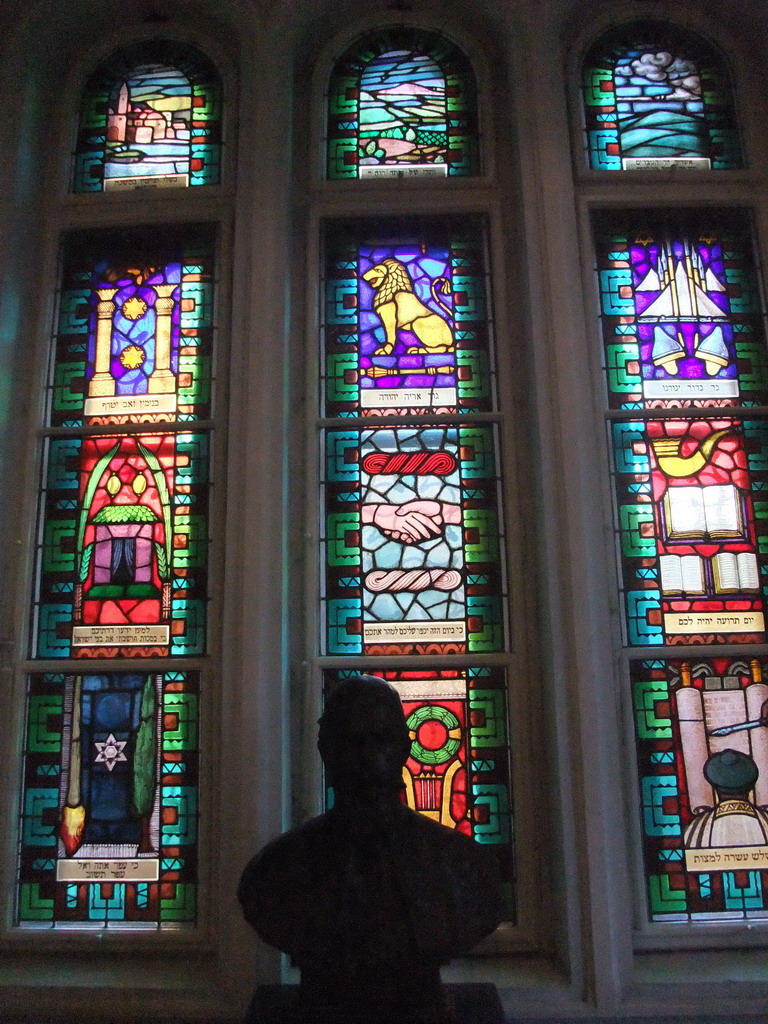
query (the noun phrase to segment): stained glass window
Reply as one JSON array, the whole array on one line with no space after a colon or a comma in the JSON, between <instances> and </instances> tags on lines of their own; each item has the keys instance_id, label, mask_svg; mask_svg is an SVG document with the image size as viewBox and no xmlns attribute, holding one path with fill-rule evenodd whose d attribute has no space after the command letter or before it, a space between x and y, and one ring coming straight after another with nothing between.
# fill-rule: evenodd
<instances>
[{"instance_id":1,"label":"stained glass window","mask_svg":"<svg viewBox=\"0 0 768 1024\"><path fill-rule=\"evenodd\" d=\"M504 543L492 334L482 226L469 220L416 222L402 222L337 224L327 238L324 295L321 447L323 454L321 659L357 658L358 669L390 679L401 694L414 746L404 774L405 798L417 810L498 848L509 883L513 874L506 673L498 658L507 651ZM471 667L445 669L445 659L464 655L478 659ZM417 659L412 668L394 671L386 661L394 656ZM332 686L341 673L327 670L326 686ZM493 664L483 664L483 657L496 656Z\"/></svg>"},{"instance_id":2,"label":"stained glass window","mask_svg":"<svg viewBox=\"0 0 768 1024\"><path fill-rule=\"evenodd\" d=\"M376 669L375 674L391 683L399 691L412 744L409 757L403 769L404 790L402 799L413 809L494 849L503 868L508 909L511 915L514 906L511 882L514 874L510 790L509 740L506 707L506 674L501 668L471 667L463 669L447 669L400 671ZM326 688L355 673L337 671L326 674Z\"/></svg>"},{"instance_id":3,"label":"stained glass window","mask_svg":"<svg viewBox=\"0 0 768 1024\"><path fill-rule=\"evenodd\" d=\"M208 514L213 313L212 231L196 224L190 228L141 229L70 236L65 243L51 363L30 638L32 659L61 660L61 671L33 674L29 681L20 856L19 923L58 927L159 927L194 921L196 900L197 708L200 674L182 660L206 653ZM131 672L109 662L134 660Z\"/></svg>"},{"instance_id":4,"label":"stained glass window","mask_svg":"<svg viewBox=\"0 0 768 1024\"><path fill-rule=\"evenodd\" d=\"M723 63L714 51L697 38L668 25L643 23L624 26L601 38L586 57L583 78L584 113L589 167L600 170L647 169L674 167L697 169L734 169L742 165L730 87Z\"/></svg>"},{"instance_id":5,"label":"stained glass window","mask_svg":"<svg viewBox=\"0 0 768 1024\"><path fill-rule=\"evenodd\" d=\"M452 43L434 33L398 27L370 33L351 47L338 62L330 79L328 103L328 178L386 178L475 174L478 170L476 103L474 76L466 57Z\"/></svg>"},{"instance_id":6,"label":"stained glass window","mask_svg":"<svg viewBox=\"0 0 768 1024\"><path fill-rule=\"evenodd\" d=\"M649 915L652 920L693 921L768 916L762 889L768 846L765 785L768 773L763 663L747 655L734 656L734 645L764 643L768 569L768 424L761 414L768 392L764 329L748 218L733 210L726 214L713 210L703 214L654 216L644 213L597 217L597 267L602 314L612 470L626 645L648 653L629 662L635 719ZM723 657L694 657L696 645L725 646ZM670 647L687 650L670 659Z\"/></svg>"},{"instance_id":7,"label":"stained glass window","mask_svg":"<svg viewBox=\"0 0 768 1024\"><path fill-rule=\"evenodd\" d=\"M196 912L197 752L197 674L188 672L101 672L85 664L83 674L47 673L32 675L29 681L20 844L18 922L27 927L155 928L160 924L194 922Z\"/></svg>"},{"instance_id":8,"label":"stained glass window","mask_svg":"<svg viewBox=\"0 0 768 1024\"><path fill-rule=\"evenodd\" d=\"M339 241L329 255L326 276L328 299L325 309L326 340L324 370L325 402L328 413L337 416L403 412L456 412L489 411L494 405L494 378L489 357L489 323L486 305L483 254L474 238L463 238L459 224L453 235L436 236L428 248L419 241L364 247L351 240L346 248ZM422 304L429 314L389 329L378 314L384 293L394 288Z\"/></svg>"},{"instance_id":9,"label":"stained glass window","mask_svg":"<svg viewBox=\"0 0 768 1024\"><path fill-rule=\"evenodd\" d=\"M197 51L177 43L150 41L121 48L91 75L84 89L75 157L74 192L109 191L216 184L220 177L221 139L221 90L218 75L210 61Z\"/></svg>"},{"instance_id":10,"label":"stained glass window","mask_svg":"<svg viewBox=\"0 0 768 1024\"><path fill-rule=\"evenodd\" d=\"M502 650L504 645L503 584L499 546L499 483L495 455L497 444L493 430L486 426L439 426L329 430L326 436L326 588L324 604L327 653L383 654L456 653Z\"/></svg>"},{"instance_id":11,"label":"stained glass window","mask_svg":"<svg viewBox=\"0 0 768 1024\"><path fill-rule=\"evenodd\" d=\"M609 400L621 415L610 421L617 514L617 536L622 558L626 638L631 646L764 641L765 552L768 541L768 519L764 500L766 444L764 421L745 416L746 409L765 400L767 377L762 327L747 224L731 213L726 226L714 212L701 222L643 219L631 226L601 228L598 239L598 262Z\"/></svg>"},{"instance_id":12,"label":"stained glass window","mask_svg":"<svg viewBox=\"0 0 768 1024\"><path fill-rule=\"evenodd\" d=\"M631 662L631 685L637 740L643 842L650 918L659 921L731 921L768 919L768 685L765 681L768 665L763 657L648 659Z\"/></svg>"}]
</instances>

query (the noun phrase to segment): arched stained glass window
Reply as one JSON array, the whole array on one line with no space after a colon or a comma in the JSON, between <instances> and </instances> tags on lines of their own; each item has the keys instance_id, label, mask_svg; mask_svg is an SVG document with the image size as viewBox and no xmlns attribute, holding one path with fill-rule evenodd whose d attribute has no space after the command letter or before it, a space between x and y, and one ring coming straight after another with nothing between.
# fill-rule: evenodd
<instances>
[{"instance_id":1,"label":"arched stained glass window","mask_svg":"<svg viewBox=\"0 0 768 1024\"><path fill-rule=\"evenodd\" d=\"M741 167L741 156L729 82L721 59L704 42L669 25L638 23L614 31L600 39L586 57L582 82L587 151L590 168L599 170L650 169L674 166L695 169L731 169Z\"/></svg>"},{"instance_id":2,"label":"arched stained glass window","mask_svg":"<svg viewBox=\"0 0 768 1024\"><path fill-rule=\"evenodd\" d=\"M484 230L474 219L412 220L377 223L354 221L336 225L326 238L323 339L324 359L321 446L323 453L323 533L321 662L327 689L360 669L389 680L400 693L412 740L411 753L403 772L405 798L412 808L495 849L506 876L509 918L515 917L512 883L514 872L507 685L509 649L498 409Z\"/></svg>"},{"instance_id":3,"label":"arched stained glass window","mask_svg":"<svg viewBox=\"0 0 768 1024\"><path fill-rule=\"evenodd\" d=\"M765 916L768 906L768 742L765 735L768 707L765 655L756 656L755 645L765 645L768 590L768 508L763 497L768 486L768 431L764 413L768 389L764 327L749 220L738 210L662 215L643 210L597 217L596 243L613 460L612 469L631 702L636 731L648 914L654 921L718 921Z\"/></svg>"},{"instance_id":4,"label":"arched stained glass window","mask_svg":"<svg viewBox=\"0 0 768 1024\"><path fill-rule=\"evenodd\" d=\"M118 50L90 76L84 91L75 158L74 192L87 192L172 187L218 183L220 175L221 105L219 77L209 60L187 46L162 42L148 42Z\"/></svg>"},{"instance_id":5,"label":"arched stained glass window","mask_svg":"<svg viewBox=\"0 0 768 1024\"><path fill-rule=\"evenodd\" d=\"M30 659L40 667L28 676L17 921L24 927L162 929L195 922L197 889L198 715L201 658L207 651L208 562L213 316L213 230L204 224L177 229L167 224L161 232L149 228L70 235L65 241L50 374L30 629Z\"/></svg>"},{"instance_id":6,"label":"arched stained glass window","mask_svg":"<svg viewBox=\"0 0 768 1024\"><path fill-rule=\"evenodd\" d=\"M477 125L474 75L465 55L451 43L435 33L401 28L382 30L357 42L337 63L330 81L328 115L328 178L468 175L477 172Z\"/></svg>"}]
</instances>

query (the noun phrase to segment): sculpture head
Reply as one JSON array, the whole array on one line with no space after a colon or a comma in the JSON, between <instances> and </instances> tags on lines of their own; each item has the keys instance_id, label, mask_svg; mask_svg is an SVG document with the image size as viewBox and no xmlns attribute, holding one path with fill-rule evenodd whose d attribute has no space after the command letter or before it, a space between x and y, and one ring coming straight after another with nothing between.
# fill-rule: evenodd
<instances>
[{"instance_id":1,"label":"sculpture head","mask_svg":"<svg viewBox=\"0 0 768 1024\"><path fill-rule=\"evenodd\" d=\"M759 775L759 770L753 758L749 755L733 749L727 749L711 755L704 766L704 776L715 789L719 798L740 797L746 800Z\"/></svg>"},{"instance_id":2,"label":"sculpture head","mask_svg":"<svg viewBox=\"0 0 768 1024\"><path fill-rule=\"evenodd\" d=\"M319 723L318 748L336 796L371 791L399 793L402 788L402 768L409 755L411 744L399 695L393 686L380 678L371 676L356 676L342 682L329 697Z\"/></svg>"}]
</instances>

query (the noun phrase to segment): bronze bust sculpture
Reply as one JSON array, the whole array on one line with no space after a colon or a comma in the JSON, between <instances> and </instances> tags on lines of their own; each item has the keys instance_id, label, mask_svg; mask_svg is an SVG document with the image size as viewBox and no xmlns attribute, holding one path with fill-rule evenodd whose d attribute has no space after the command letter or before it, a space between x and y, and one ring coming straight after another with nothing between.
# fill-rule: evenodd
<instances>
[{"instance_id":1,"label":"bronze bust sculpture","mask_svg":"<svg viewBox=\"0 0 768 1024\"><path fill-rule=\"evenodd\" d=\"M342 682L329 698L320 721L318 745L334 794L333 809L269 843L245 868L238 893L246 918L264 940L290 955L301 971L300 1005L294 1019L304 1021L443 1023L452 1019L439 976L439 966L474 945L497 926L501 917L497 871L494 857L470 839L419 814L401 803L402 771L411 746L398 692L378 677L359 676Z\"/></svg>"}]
</instances>

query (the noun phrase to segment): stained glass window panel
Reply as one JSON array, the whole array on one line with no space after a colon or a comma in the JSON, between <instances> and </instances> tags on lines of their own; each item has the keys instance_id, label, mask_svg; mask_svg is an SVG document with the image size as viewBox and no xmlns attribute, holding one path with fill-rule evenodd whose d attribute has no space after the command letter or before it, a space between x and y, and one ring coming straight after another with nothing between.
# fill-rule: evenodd
<instances>
[{"instance_id":1,"label":"stained glass window panel","mask_svg":"<svg viewBox=\"0 0 768 1024\"><path fill-rule=\"evenodd\" d=\"M193 924L196 917L197 879L198 766L198 676L192 672L105 672L92 670L81 675L68 672L36 674L29 678L19 849L19 876L16 917L20 926L39 928L167 928Z\"/></svg>"},{"instance_id":2,"label":"stained glass window panel","mask_svg":"<svg viewBox=\"0 0 768 1024\"><path fill-rule=\"evenodd\" d=\"M74 176L74 192L110 191L217 184L220 176L221 140L221 91L217 71L201 53L180 44L150 41L121 49L93 73L85 87L80 118Z\"/></svg>"},{"instance_id":3,"label":"stained glass window panel","mask_svg":"<svg viewBox=\"0 0 768 1024\"><path fill-rule=\"evenodd\" d=\"M597 266L605 348L604 357L610 406L632 409L673 404L681 407L711 404L755 405L768 403L768 380L763 323L748 225L736 210L724 215L714 211L697 222L653 219L641 213L625 224L601 222L597 234Z\"/></svg>"},{"instance_id":4,"label":"stained glass window panel","mask_svg":"<svg viewBox=\"0 0 768 1024\"><path fill-rule=\"evenodd\" d=\"M208 434L163 433L52 438L48 439L38 547L38 590L33 612L33 656L44 658L69 657L136 657L201 654L205 648L207 529Z\"/></svg>"},{"instance_id":5,"label":"stained glass window panel","mask_svg":"<svg viewBox=\"0 0 768 1024\"><path fill-rule=\"evenodd\" d=\"M448 412L467 413L490 410L495 396L484 254L479 232L465 229L456 231L426 229L421 238L360 243L359 233L338 231L327 251L325 290L325 404L328 415L342 416Z\"/></svg>"},{"instance_id":6,"label":"stained glass window panel","mask_svg":"<svg viewBox=\"0 0 768 1024\"><path fill-rule=\"evenodd\" d=\"M324 548L325 554L325 585L323 600L326 654L452 654L503 650L505 639L503 547L495 432L491 426L428 426L408 428L328 431L326 435Z\"/></svg>"},{"instance_id":7,"label":"stained glass window panel","mask_svg":"<svg viewBox=\"0 0 768 1024\"><path fill-rule=\"evenodd\" d=\"M73 427L89 424L205 419L210 413L211 357L213 322L213 275L209 229L201 227L174 240L172 230L164 230L165 242L159 246L156 231L121 233L121 245L98 235L86 240L79 236L67 254L63 274L50 385L50 424Z\"/></svg>"},{"instance_id":8,"label":"stained glass window panel","mask_svg":"<svg viewBox=\"0 0 768 1024\"><path fill-rule=\"evenodd\" d=\"M615 524L625 611L625 641L631 646L764 642L765 636L766 554L766 430L762 420L737 417L737 410L768 402L764 330L747 220L737 210L724 214L712 211L703 216L661 217L645 214L597 218L597 269L604 341L604 364L609 401L616 412L609 425L616 514Z\"/></svg>"},{"instance_id":9,"label":"stained glass window panel","mask_svg":"<svg viewBox=\"0 0 768 1024\"><path fill-rule=\"evenodd\" d=\"M354 45L336 64L329 87L328 130L328 177L332 179L464 175L477 173L477 132L474 75L466 58L454 45L435 33L394 27L368 35Z\"/></svg>"},{"instance_id":10,"label":"stained glass window panel","mask_svg":"<svg viewBox=\"0 0 768 1024\"><path fill-rule=\"evenodd\" d=\"M763 658L691 658L687 660L639 660L631 663L632 704L636 731L641 820L649 913L651 920L673 922L760 920L768 917L768 686L765 681L768 666Z\"/></svg>"},{"instance_id":11,"label":"stained glass window panel","mask_svg":"<svg viewBox=\"0 0 768 1024\"><path fill-rule=\"evenodd\" d=\"M205 651L207 587L208 505L210 429L185 430L184 421L203 421L210 413L213 312L212 233L208 227L196 226L72 235L65 244L49 386L48 423L57 430L45 438L32 617L32 656L43 658L133 658L199 655Z\"/></svg>"},{"instance_id":12,"label":"stained glass window panel","mask_svg":"<svg viewBox=\"0 0 768 1024\"><path fill-rule=\"evenodd\" d=\"M502 868L509 919L514 917L512 881L514 877L512 813L505 672L500 668L478 667L450 669L396 671L376 668L371 672L391 683L400 694L412 743L410 755L403 769L404 799L412 808L450 828L456 829L493 849ZM327 672L326 689L355 672Z\"/></svg>"},{"instance_id":13,"label":"stained glass window panel","mask_svg":"<svg viewBox=\"0 0 768 1024\"><path fill-rule=\"evenodd\" d=\"M666 24L638 24L623 27L602 38L586 58L582 85L589 167L600 170L677 168L702 169L732 169L742 166L730 88L722 61L706 44Z\"/></svg>"},{"instance_id":14,"label":"stained glass window panel","mask_svg":"<svg viewBox=\"0 0 768 1024\"><path fill-rule=\"evenodd\" d=\"M765 642L766 554L768 550L768 504L764 496L768 489L768 433L762 421L735 421L724 417L692 420L630 421L611 424L617 506L617 536L622 567L627 637L629 645L737 643Z\"/></svg>"}]
</instances>

